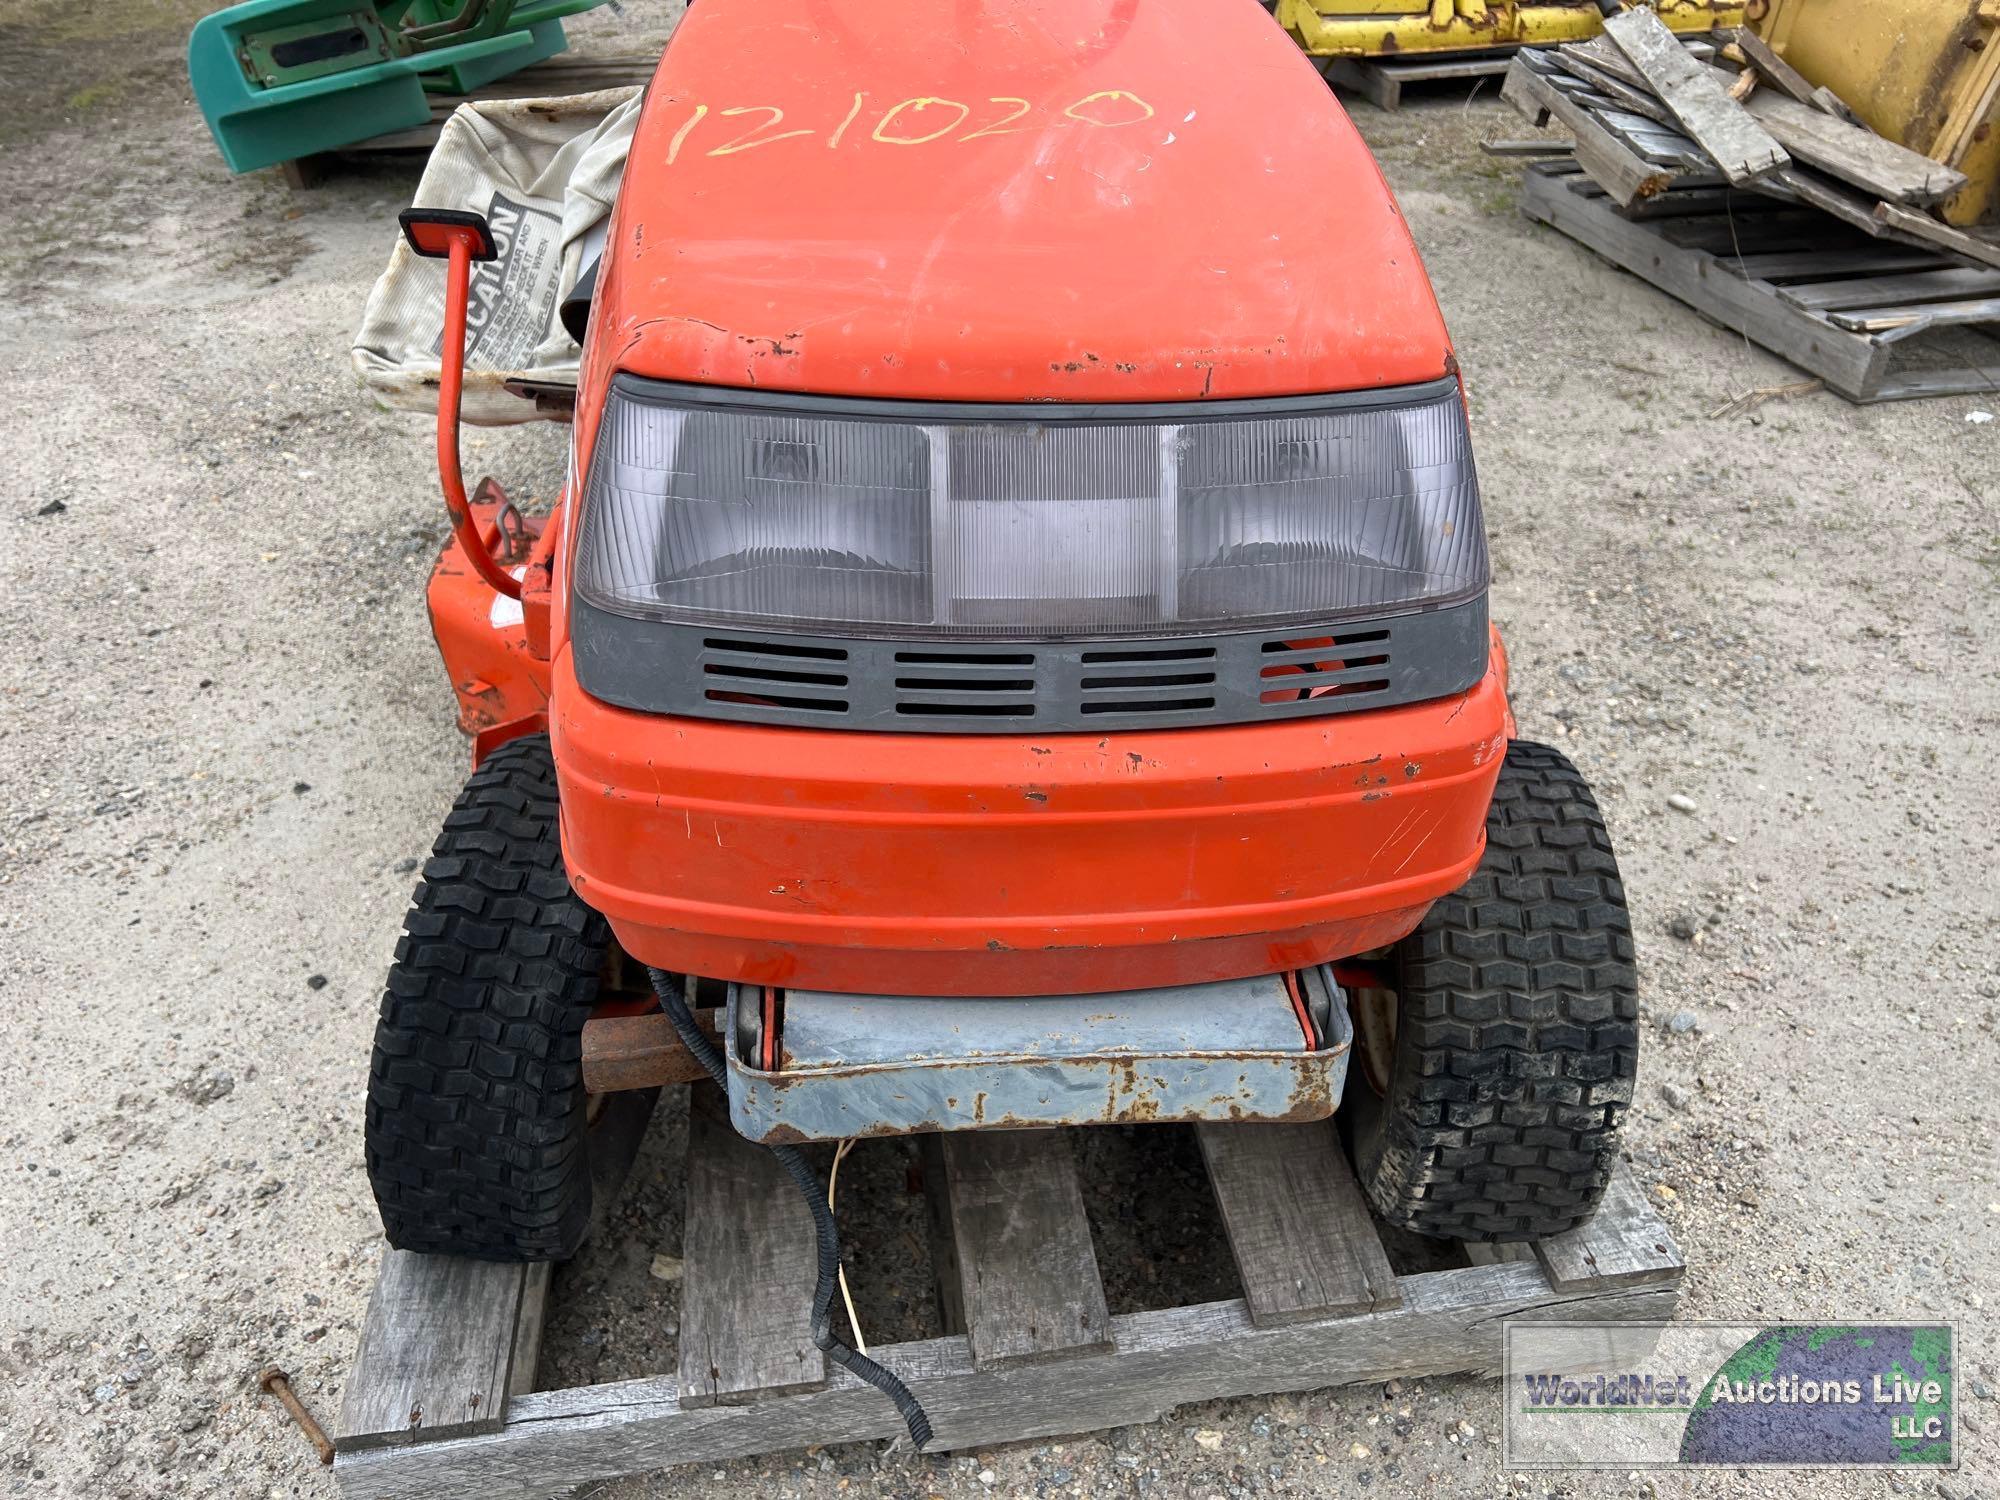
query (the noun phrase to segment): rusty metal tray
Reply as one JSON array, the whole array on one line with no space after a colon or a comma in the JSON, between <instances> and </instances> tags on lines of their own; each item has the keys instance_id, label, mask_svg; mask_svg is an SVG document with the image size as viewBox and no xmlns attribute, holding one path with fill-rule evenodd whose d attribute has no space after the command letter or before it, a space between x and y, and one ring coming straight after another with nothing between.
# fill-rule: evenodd
<instances>
[{"instance_id":1,"label":"rusty metal tray","mask_svg":"<svg viewBox=\"0 0 2000 1500\"><path fill-rule=\"evenodd\" d=\"M1166 1121L1305 1121L1331 1116L1343 1090L1352 1035L1345 997L1325 966L1285 975L1110 994L1024 998L866 996L787 990L773 1069L752 1066L766 992L759 986L731 986L726 1027L731 1122L749 1139L768 1142L831 1140L920 1132ZM1321 1045L1309 1045L1288 985L1295 977Z\"/></svg>"}]
</instances>

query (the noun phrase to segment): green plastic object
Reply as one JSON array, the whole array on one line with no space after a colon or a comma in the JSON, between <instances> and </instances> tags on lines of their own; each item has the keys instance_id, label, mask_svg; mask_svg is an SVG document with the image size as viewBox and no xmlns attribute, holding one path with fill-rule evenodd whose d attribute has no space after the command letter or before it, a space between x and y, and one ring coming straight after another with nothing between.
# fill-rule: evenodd
<instances>
[{"instance_id":1,"label":"green plastic object","mask_svg":"<svg viewBox=\"0 0 2000 1500\"><path fill-rule=\"evenodd\" d=\"M562 17L593 8L605 0L248 0L198 21L189 41L189 73L197 100L226 164L241 173L426 124L432 116L428 93L462 94L565 50Z\"/></svg>"}]
</instances>

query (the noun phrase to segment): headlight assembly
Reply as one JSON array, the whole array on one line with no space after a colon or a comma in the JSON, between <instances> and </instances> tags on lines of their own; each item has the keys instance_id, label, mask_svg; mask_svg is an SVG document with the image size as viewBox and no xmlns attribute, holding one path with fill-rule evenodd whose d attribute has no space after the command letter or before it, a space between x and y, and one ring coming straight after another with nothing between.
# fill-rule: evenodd
<instances>
[{"instance_id":1,"label":"headlight assembly","mask_svg":"<svg viewBox=\"0 0 2000 1500\"><path fill-rule=\"evenodd\" d=\"M1171 408L962 408L921 403L750 399L744 393L623 378L616 380L603 413L583 498L576 594L590 605L620 616L706 626L885 638L1067 640L1190 634L1369 618L1461 604L1485 593L1489 565L1464 411L1454 383L1338 397Z\"/></svg>"}]
</instances>

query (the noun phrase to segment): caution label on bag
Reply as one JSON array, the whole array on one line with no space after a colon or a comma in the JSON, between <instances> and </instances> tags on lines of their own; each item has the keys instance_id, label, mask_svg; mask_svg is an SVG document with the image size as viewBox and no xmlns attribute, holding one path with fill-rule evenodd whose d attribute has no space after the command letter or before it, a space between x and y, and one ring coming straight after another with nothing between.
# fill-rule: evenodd
<instances>
[{"instance_id":1,"label":"caution label on bag","mask_svg":"<svg viewBox=\"0 0 2000 1500\"><path fill-rule=\"evenodd\" d=\"M467 362L493 369L514 370L526 365L547 335L558 294L563 222L560 213L495 192L490 198L486 212L497 250L495 260L473 264L468 303ZM442 331L432 351L442 352Z\"/></svg>"},{"instance_id":2,"label":"caution label on bag","mask_svg":"<svg viewBox=\"0 0 2000 1500\"><path fill-rule=\"evenodd\" d=\"M466 379L461 398L462 421L489 426L559 418L558 404L508 392L510 382L557 390L576 386L580 350L557 316L559 303L605 241L638 111L639 88L626 87L560 98L475 101L460 105L447 119L412 202L419 207L479 213L489 221L497 258L472 265L469 285ZM368 390L387 405L435 413L443 352L445 268L415 254L400 234L386 232L388 260L369 297L351 347L354 368Z\"/></svg>"}]
</instances>

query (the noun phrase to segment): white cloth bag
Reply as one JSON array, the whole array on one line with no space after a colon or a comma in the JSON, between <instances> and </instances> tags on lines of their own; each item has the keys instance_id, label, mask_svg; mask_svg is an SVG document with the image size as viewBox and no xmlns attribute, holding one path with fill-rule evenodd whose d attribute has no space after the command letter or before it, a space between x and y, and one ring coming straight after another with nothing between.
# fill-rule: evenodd
<instances>
[{"instance_id":1,"label":"white cloth bag","mask_svg":"<svg viewBox=\"0 0 2000 1500\"><path fill-rule=\"evenodd\" d=\"M559 303L602 244L638 114L640 89L630 87L560 98L467 102L448 117L415 194L415 206L480 212L490 220L499 252L497 260L473 265L462 415L471 424L502 425L537 419L535 402L508 393L507 380L574 387L580 350L559 321ZM443 332L445 261L415 256L399 234L386 268L370 294L350 357L363 383L394 407L435 411Z\"/></svg>"}]
</instances>

